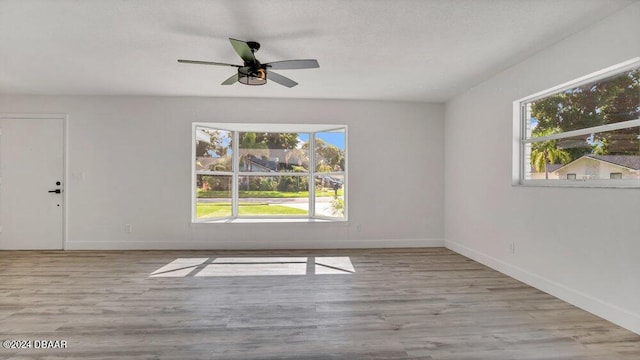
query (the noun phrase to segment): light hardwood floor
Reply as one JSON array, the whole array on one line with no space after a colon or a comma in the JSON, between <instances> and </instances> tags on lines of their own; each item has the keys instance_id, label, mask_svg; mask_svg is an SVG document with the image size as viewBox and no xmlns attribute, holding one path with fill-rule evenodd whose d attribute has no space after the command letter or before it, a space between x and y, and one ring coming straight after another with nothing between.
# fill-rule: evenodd
<instances>
[{"instance_id":1,"label":"light hardwood floor","mask_svg":"<svg viewBox=\"0 0 640 360\"><path fill-rule=\"evenodd\" d=\"M632 333L444 248L426 249L227 252L223 251L190 251L30 252L0 251L0 340L66 340L67 349L0 350L0 359L320 359L577 359L640 360L640 336ZM273 257L307 257L333 256L350 258L356 273L314 275L313 261L307 264L307 273L301 275L237 276L197 276L205 267L219 257ZM151 273L179 259L201 258L207 261L173 277L150 277Z\"/></svg>"}]
</instances>

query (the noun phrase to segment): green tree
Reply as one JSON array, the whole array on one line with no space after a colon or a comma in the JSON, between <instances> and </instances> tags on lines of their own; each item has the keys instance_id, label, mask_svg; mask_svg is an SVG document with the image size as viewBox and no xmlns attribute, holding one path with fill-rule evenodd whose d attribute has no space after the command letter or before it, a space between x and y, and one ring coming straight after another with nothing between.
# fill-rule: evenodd
<instances>
[{"instance_id":1,"label":"green tree","mask_svg":"<svg viewBox=\"0 0 640 360\"><path fill-rule=\"evenodd\" d=\"M209 170L216 171L227 171L231 170L231 161L230 150L231 132L220 130L198 128L197 131L208 136L208 140L196 140L196 165L202 168L204 163ZM203 158L209 158L207 162L203 161Z\"/></svg>"},{"instance_id":2,"label":"green tree","mask_svg":"<svg viewBox=\"0 0 640 360\"><path fill-rule=\"evenodd\" d=\"M259 133L257 137L257 141L264 143L270 149L295 149L299 142L299 138L297 133Z\"/></svg>"},{"instance_id":3,"label":"green tree","mask_svg":"<svg viewBox=\"0 0 640 360\"><path fill-rule=\"evenodd\" d=\"M545 179L548 179L548 170L547 165L559 163L562 164L566 164L571 161L571 154L565 150L557 148L557 140L546 140L548 141L536 142L531 145L531 166L538 172L545 171ZM559 131L556 129L540 129L536 128L534 131L535 135L541 137L550 135Z\"/></svg>"},{"instance_id":4,"label":"green tree","mask_svg":"<svg viewBox=\"0 0 640 360\"><path fill-rule=\"evenodd\" d=\"M326 172L337 171L344 171L344 157L345 159L344 151L332 144L327 144L324 140L316 138L315 141L316 163L316 171ZM302 148L308 151L308 144L304 144Z\"/></svg>"},{"instance_id":5,"label":"green tree","mask_svg":"<svg viewBox=\"0 0 640 360\"><path fill-rule=\"evenodd\" d=\"M640 118L640 70L634 69L612 77L599 80L541 99L531 103L531 115L537 122L536 128L540 131L552 129L562 132L621 122ZM573 159L591 153L625 155L629 154L638 155L638 128L630 128L608 132L594 134L589 140L594 146L585 146L577 148L566 149Z\"/></svg>"},{"instance_id":6,"label":"green tree","mask_svg":"<svg viewBox=\"0 0 640 360\"><path fill-rule=\"evenodd\" d=\"M239 132L240 143L239 146L240 150L245 149L245 153L255 153L260 158L268 159L269 155L269 149L275 150L292 149L296 149L299 142L298 133L269 133L247 132ZM257 151L247 151L252 149Z\"/></svg>"},{"instance_id":7,"label":"green tree","mask_svg":"<svg viewBox=\"0 0 640 360\"><path fill-rule=\"evenodd\" d=\"M307 171L304 169L308 168L309 158L308 153L305 149L299 148L295 148L293 149L287 149L285 153L285 165L294 172Z\"/></svg>"},{"instance_id":8,"label":"green tree","mask_svg":"<svg viewBox=\"0 0 640 360\"><path fill-rule=\"evenodd\" d=\"M216 152L218 146L220 145L222 138L221 132L218 130L213 130L197 128L199 129L197 130L209 136L209 141L196 141L196 156L203 157L211 157L210 151Z\"/></svg>"}]
</instances>

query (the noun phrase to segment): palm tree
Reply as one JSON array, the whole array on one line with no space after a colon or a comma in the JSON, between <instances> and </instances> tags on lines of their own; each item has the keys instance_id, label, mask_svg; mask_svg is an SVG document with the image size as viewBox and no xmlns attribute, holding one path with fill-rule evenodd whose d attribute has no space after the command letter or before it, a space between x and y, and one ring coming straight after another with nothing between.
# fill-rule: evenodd
<instances>
[{"instance_id":1,"label":"palm tree","mask_svg":"<svg viewBox=\"0 0 640 360\"><path fill-rule=\"evenodd\" d=\"M557 140L549 140L545 141L532 143L531 148L531 166L538 172L545 171L545 179L548 179L548 171L547 164L553 164L558 163L565 164L571 161L571 157L570 153L557 147ZM539 137L551 135L558 132L559 130L555 128L549 128L545 129L535 129L534 134Z\"/></svg>"}]
</instances>

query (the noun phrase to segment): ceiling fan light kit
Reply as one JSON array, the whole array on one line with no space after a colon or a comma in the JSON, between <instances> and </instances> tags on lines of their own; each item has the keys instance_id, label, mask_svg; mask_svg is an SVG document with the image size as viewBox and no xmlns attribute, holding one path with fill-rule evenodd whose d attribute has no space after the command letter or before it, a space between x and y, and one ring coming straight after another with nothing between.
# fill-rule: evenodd
<instances>
[{"instance_id":1,"label":"ceiling fan light kit","mask_svg":"<svg viewBox=\"0 0 640 360\"><path fill-rule=\"evenodd\" d=\"M244 65L238 65L225 63L205 61L177 59L179 63L185 63L203 65L229 66L237 68L237 73L233 75L222 83L222 85L230 85L238 82L247 85L263 85L267 83L267 78L283 86L291 88L299 84L290 79L271 70L272 69L285 70L318 68L319 64L317 60L313 59L289 60L279 61L262 64L255 58L255 53L260 49L260 44L253 41L243 41L230 38L231 45L244 62Z\"/></svg>"},{"instance_id":2,"label":"ceiling fan light kit","mask_svg":"<svg viewBox=\"0 0 640 360\"><path fill-rule=\"evenodd\" d=\"M247 85L263 85L267 83L267 73L264 69L260 68L254 72L248 67L239 67L238 70L238 82Z\"/></svg>"}]
</instances>

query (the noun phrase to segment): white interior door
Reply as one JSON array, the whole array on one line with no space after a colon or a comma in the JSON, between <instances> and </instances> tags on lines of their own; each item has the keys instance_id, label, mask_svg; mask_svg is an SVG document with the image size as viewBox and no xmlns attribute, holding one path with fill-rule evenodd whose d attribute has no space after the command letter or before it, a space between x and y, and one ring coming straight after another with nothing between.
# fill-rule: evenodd
<instances>
[{"instance_id":1,"label":"white interior door","mask_svg":"<svg viewBox=\"0 0 640 360\"><path fill-rule=\"evenodd\" d=\"M63 212L64 136L64 119L14 119L0 118L0 249L63 249Z\"/></svg>"}]
</instances>

